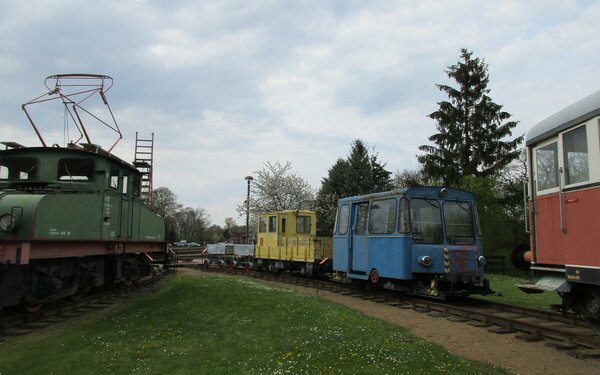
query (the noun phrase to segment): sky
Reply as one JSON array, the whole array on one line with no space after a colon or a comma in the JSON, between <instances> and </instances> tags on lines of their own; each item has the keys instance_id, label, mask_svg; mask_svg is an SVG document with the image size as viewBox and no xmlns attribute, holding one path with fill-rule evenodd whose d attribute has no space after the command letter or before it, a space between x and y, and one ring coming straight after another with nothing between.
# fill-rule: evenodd
<instances>
[{"instance_id":1,"label":"sky","mask_svg":"<svg viewBox=\"0 0 600 375\"><path fill-rule=\"evenodd\" d=\"M206 209L213 224L223 225L226 217L234 217L240 225L245 221L234 209L246 199L246 177L263 167L265 162L292 162L293 172L307 180L316 191L337 159L347 157L353 139L363 139L391 172L417 168L418 146L429 143L428 137L435 133L435 122L428 117L446 97L435 84L455 84L444 74L448 66L458 63L461 48L467 48L488 64L490 97L519 122L512 135L519 136L543 119L600 88L600 1L551 0L505 1L458 0L450 1L361 1L223 0L117 1L42 1L2 0L0 10L0 141L14 141L29 146L41 145L20 106L45 92L44 79L52 74L85 73L110 75L115 81L107 96L124 138L112 152L126 161L133 162L136 131L144 138L154 133L154 187L169 187L185 207ZM64 120L41 110L44 132L64 145ZM114 136L96 131L91 140L107 148L114 142Z\"/></svg>"}]
</instances>

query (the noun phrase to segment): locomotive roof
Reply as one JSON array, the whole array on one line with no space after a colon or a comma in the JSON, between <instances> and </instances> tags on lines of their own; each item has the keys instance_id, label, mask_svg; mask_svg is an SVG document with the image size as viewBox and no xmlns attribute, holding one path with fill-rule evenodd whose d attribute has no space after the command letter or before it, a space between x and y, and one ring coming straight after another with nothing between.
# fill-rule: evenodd
<instances>
[{"instance_id":1,"label":"locomotive roof","mask_svg":"<svg viewBox=\"0 0 600 375\"><path fill-rule=\"evenodd\" d=\"M138 174L142 173L131 164L104 150L96 146L92 147L86 147L85 148L75 147L23 147L4 150L0 150L0 157L9 156L22 156L26 155L33 156L37 154L41 157L48 154L61 155L59 154L70 155L74 155L97 158L107 160L133 172Z\"/></svg>"},{"instance_id":2,"label":"locomotive roof","mask_svg":"<svg viewBox=\"0 0 600 375\"><path fill-rule=\"evenodd\" d=\"M558 112L534 125L527 134L526 141L526 145L530 145L560 132L572 126L586 121L596 116L600 115L600 90L570 105Z\"/></svg>"}]
</instances>

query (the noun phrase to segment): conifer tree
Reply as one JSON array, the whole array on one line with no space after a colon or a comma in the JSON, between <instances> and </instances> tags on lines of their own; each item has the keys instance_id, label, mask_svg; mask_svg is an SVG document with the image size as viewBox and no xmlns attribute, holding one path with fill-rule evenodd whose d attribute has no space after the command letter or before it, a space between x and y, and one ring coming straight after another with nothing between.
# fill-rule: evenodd
<instances>
[{"instance_id":1,"label":"conifer tree","mask_svg":"<svg viewBox=\"0 0 600 375\"><path fill-rule=\"evenodd\" d=\"M489 78L487 65L484 60L472 57L472 53L463 47L459 63L448 67L446 74L458 83L458 88L437 84L438 89L448 95L449 101L438 102L439 109L428 116L437 122L437 133L428 138L435 145L423 145L418 148L426 154L417 156L427 175L433 178L441 178L446 186L457 186L464 176L485 177L493 177L513 160L519 157L520 150L516 149L523 139L523 135L511 140L503 140L512 134L512 129L517 125L517 121L509 121L511 114L502 110L503 106L495 103L488 95L490 91L488 87Z\"/></svg>"},{"instance_id":2,"label":"conifer tree","mask_svg":"<svg viewBox=\"0 0 600 375\"><path fill-rule=\"evenodd\" d=\"M352 142L350 153L346 159L339 158L329 170L328 176L323 178L321 187L317 195L316 203L318 234L330 236L333 230L338 198L384 191L391 189L391 172L385 170L385 164L379 162L377 153L370 151L362 140L357 139Z\"/></svg>"}]
</instances>

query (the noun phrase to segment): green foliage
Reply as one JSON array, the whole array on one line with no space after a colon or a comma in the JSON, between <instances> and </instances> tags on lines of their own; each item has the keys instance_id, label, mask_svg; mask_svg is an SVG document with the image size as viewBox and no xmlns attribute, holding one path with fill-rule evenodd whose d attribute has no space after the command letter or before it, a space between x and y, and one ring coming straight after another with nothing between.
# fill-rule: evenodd
<instances>
[{"instance_id":1,"label":"green foliage","mask_svg":"<svg viewBox=\"0 0 600 375\"><path fill-rule=\"evenodd\" d=\"M338 159L328 172L328 176L322 179L322 184L316 198L317 224L317 234L323 236L332 236L338 199L344 197L360 195L388 190L392 188L390 176L391 172L385 170L385 163L381 163L378 159L378 154L373 151L369 152L365 143L359 139L355 139L352 144L350 153L346 159Z\"/></svg>"},{"instance_id":2,"label":"green foliage","mask_svg":"<svg viewBox=\"0 0 600 375\"><path fill-rule=\"evenodd\" d=\"M442 179L447 186L456 186L464 176L472 176L487 177L494 176L514 159L518 158L520 152L517 148L523 139L523 135L507 142L502 140L506 137L512 135L512 130L518 123L514 121L507 121L512 115L502 110L502 105L494 103L488 95L490 90L487 88L489 80L487 64L478 58L472 58L472 53L463 48L461 52L461 60L455 65L449 66L446 72L448 77L456 81L459 87L455 88L447 85L436 85L440 91L445 92L451 101L438 102L439 109L428 116L437 122L437 133L428 138L435 146L423 145L418 148L426 154L417 156L428 176Z\"/></svg>"},{"instance_id":3,"label":"green foliage","mask_svg":"<svg viewBox=\"0 0 600 375\"><path fill-rule=\"evenodd\" d=\"M5 343L0 354L0 374L135 374L263 374L306 373L408 374L423 373L476 374L506 373L494 367L455 356L438 346L411 335L404 329L364 315L329 301L245 279L212 275L208 277L177 277L159 291L114 309L97 320L82 321L49 329L28 337L12 339L11 343Z\"/></svg>"},{"instance_id":4,"label":"green foliage","mask_svg":"<svg viewBox=\"0 0 600 375\"><path fill-rule=\"evenodd\" d=\"M512 198L507 196L507 191L504 186L498 184L496 179L489 177L479 177L467 176L462 179L461 183L458 188L475 193L477 200L478 211L483 234L484 234L484 251L486 255L501 255L509 257L511 253L502 254L498 254L497 249L512 249L516 244L520 243L527 242L527 236L524 230L524 225L522 221L513 217L515 207L506 203ZM519 203L517 207L521 207Z\"/></svg>"}]
</instances>

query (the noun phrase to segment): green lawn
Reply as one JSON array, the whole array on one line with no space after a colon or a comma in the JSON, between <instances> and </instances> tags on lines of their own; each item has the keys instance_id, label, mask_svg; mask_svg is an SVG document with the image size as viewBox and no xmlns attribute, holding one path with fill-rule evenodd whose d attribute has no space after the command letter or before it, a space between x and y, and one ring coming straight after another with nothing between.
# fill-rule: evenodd
<instances>
[{"instance_id":1,"label":"green lawn","mask_svg":"<svg viewBox=\"0 0 600 375\"><path fill-rule=\"evenodd\" d=\"M99 314L98 318L51 327L33 335L11 339L0 345L0 374L194 374L447 374L489 374L506 372L490 366L451 355L445 349L413 336L404 329L364 315L327 300L241 278L211 275L206 277L180 276L172 279L158 291Z\"/></svg>"},{"instance_id":2,"label":"green lawn","mask_svg":"<svg viewBox=\"0 0 600 375\"><path fill-rule=\"evenodd\" d=\"M504 275L492 274L486 274L486 277L490 279L490 283L491 289L502 294L499 296L495 295L487 296L478 296L477 298L508 304L541 309L549 309L552 304L561 304L561 299L557 293L550 292L546 292L538 294L527 294L518 289L515 285L530 283L530 280L523 278L518 278Z\"/></svg>"}]
</instances>

